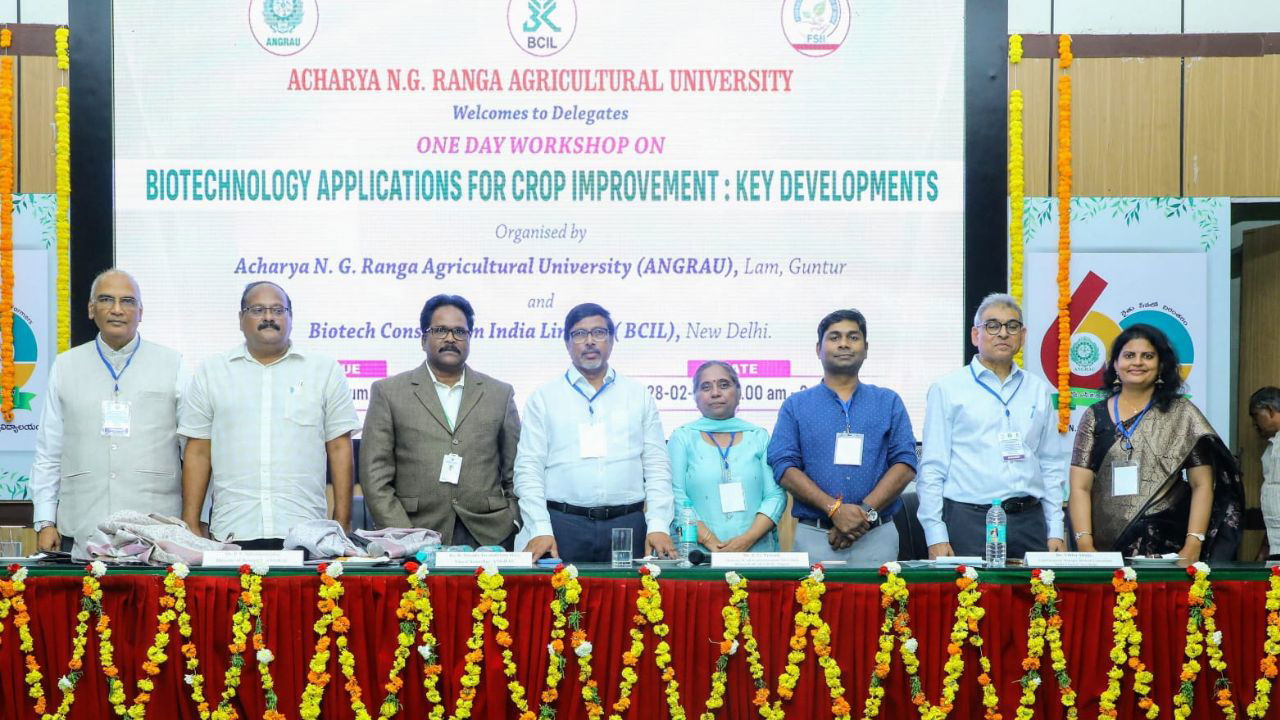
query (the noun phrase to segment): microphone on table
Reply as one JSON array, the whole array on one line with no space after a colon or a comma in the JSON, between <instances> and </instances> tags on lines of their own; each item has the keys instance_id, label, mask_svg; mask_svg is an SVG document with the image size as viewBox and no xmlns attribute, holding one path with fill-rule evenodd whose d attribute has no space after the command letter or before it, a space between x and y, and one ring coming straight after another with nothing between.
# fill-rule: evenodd
<instances>
[{"instance_id":1,"label":"microphone on table","mask_svg":"<svg viewBox=\"0 0 1280 720\"><path fill-rule=\"evenodd\" d=\"M704 552L700 549L694 549L689 554L689 560L692 565L696 566L710 563L710 554Z\"/></svg>"}]
</instances>

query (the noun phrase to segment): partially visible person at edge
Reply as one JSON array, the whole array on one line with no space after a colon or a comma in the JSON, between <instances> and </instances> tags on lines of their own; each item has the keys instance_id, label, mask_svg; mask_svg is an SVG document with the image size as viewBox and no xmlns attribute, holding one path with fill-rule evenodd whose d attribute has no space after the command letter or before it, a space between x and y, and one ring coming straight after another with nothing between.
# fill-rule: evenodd
<instances>
[{"instance_id":1,"label":"partially visible person at edge","mask_svg":"<svg viewBox=\"0 0 1280 720\"><path fill-rule=\"evenodd\" d=\"M1249 412L1256 431L1268 443L1261 457L1263 480L1261 488L1261 505L1267 537L1260 550L1260 555L1280 558L1280 387L1268 386L1256 390L1249 399Z\"/></svg>"},{"instance_id":2,"label":"partially visible person at edge","mask_svg":"<svg viewBox=\"0 0 1280 720\"><path fill-rule=\"evenodd\" d=\"M1109 397L1093 405L1082 417L1076 433L1070 471L1070 514L1078 549L1088 552L1114 550L1130 556L1176 553L1186 560L1233 560L1241 538L1243 495L1239 469L1235 460L1205 417L1181 392L1183 384L1177 354L1163 331L1148 324L1135 324L1120 334L1112 345L1103 378Z\"/></svg>"},{"instance_id":3,"label":"partially visible person at edge","mask_svg":"<svg viewBox=\"0 0 1280 720\"><path fill-rule=\"evenodd\" d=\"M776 526L786 506L786 494L776 482L767 459L769 436L765 429L735 417L740 398L740 380L732 366L720 361L707 361L698 368L693 378L694 400L702 417L674 430L667 444L670 457L675 505L681 508L686 498L692 501L698 528L698 543L707 552L775 551L779 549Z\"/></svg>"}]
</instances>

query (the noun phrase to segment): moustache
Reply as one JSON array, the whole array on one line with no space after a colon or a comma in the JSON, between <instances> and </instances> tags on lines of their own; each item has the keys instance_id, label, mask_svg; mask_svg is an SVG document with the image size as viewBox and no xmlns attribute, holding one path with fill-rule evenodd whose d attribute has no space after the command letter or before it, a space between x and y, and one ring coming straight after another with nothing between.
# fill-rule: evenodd
<instances>
[{"instance_id":1,"label":"moustache","mask_svg":"<svg viewBox=\"0 0 1280 720\"><path fill-rule=\"evenodd\" d=\"M456 345L452 344L442 345L440 349L441 352L448 351L452 351L456 353L460 354L460 349Z\"/></svg>"},{"instance_id":2,"label":"moustache","mask_svg":"<svg viewBox=\"0 0 1280 720\"><path fill-rule=\"evenodd\" d=\"M269 328L280 330L279 325L275 321L271 320L267 320L260 323L257 329L262 330Z\"/></svg>"}]
</instances>

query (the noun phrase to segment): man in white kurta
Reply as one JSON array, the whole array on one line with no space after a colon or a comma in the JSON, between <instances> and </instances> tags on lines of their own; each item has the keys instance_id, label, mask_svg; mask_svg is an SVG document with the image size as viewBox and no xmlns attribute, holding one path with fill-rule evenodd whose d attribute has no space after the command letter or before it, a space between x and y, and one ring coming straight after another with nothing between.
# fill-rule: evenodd
<instances>
[{"instance_id":1,"label":"man in white kurta","mask_svg":"<svg viewBox=\"0 0 1280 720\"><path fill-rule=\"evenodd\" d=\"M122 510L178 516L180 508L179 442L177 428L185 379L179 352L142 339L137 330L144 311L137 282L125 272L113 269L100 274L93 283L87 312L100 331L94 339L58 355L51 370L31 475L35 527L41 551L70 550L72 540L83 540L110 514Z\"/></svg>"},{"instance_id":2,"label":"man in white kurta","mask_svg":"<svg viewBox=\"0 0 1280 720\"><path fill-rule=\"evenodd\" d=\"M188 438L183 471L183 520L198 533L200 509L210 484L212 488L210 531L216 539L237 543L248 549L278 549L294 524L327 517L326 469L334 491L334 519L349 530L353 477L351 433L359 427L346 377L334 359L294 347L289 339L292 308L287 294L273 283L250 283L242 297L240 315L245 343L206 360L195 376L188 393L179 433Z\"/></svg>"}]
</instances>

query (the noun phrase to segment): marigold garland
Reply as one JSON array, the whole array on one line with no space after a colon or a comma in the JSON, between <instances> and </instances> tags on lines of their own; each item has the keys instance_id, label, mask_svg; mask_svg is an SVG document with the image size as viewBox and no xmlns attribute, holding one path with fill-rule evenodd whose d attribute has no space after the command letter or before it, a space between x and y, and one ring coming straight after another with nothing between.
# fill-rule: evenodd
<instances>
[{"instance_id":1,"label":"marigold garland","mask_svg":"<svg viewBox=\"0 0 1280 720\"><path fill-rule=\"evenodd\" d=\"M880 574L885 577L881 587L881 604L885 617L882 624L868 698L864 705L864 718L869 720L879 714L884 693L882 685L889 672L895 632L900 655L909 680L912 702L923 720L945 720L952 710L958 689L958 681L964 670L963 646L967 643L979 652L980 675L977 679L982 689L982 699L986 720L1000 720L998 693L992 681L990 661L983 652L979 624L986 611L978 605L981 597L976 569L961 565L957 567L958 604L947 650L948 658L944 666L945 673L941 701L935 705L929 702L919 677L918 641L912 636L908 610L909 594L904 581L900 578L901 564L891 561L880 568Z\"/></svg>"},{"instance_id":2,"label":"marigold garland","mask_svg":"<svg viewBox=\"0 0 1280 720\"><path fill-rule=\"evenodd\" d=\"M1159 707L1150 697L1153 676L1140 659L1142 636L1136 625L1138 610L1136 606L1136 572L1130 567L1115 570L1112 583L1116 596L1113 608L1113 624L1114 642L1109 654L1112 664L1107 673L1108 683L1100 699L1100 717L1117 717L1116 703L1120 695L1120 683L1126 666L1134 670L1133 689L1139 698L1139 705L1149 720L1154 720L1159 717Z\"/></svg>"},{"instance_id":3,"label":"marigold garland","mask_svg":"<svg viewBox=\"0 0 1280 720\"><path fill-rule=\"evenodd\" d=\"M700 720L713 720L716 711L724 705L724 698L727 688L727 667L731 657L741 648L746 649L749 672L756 690L753 703L760 707L768 702L769 692L750 620L747 580L734 572L728 572L724 577L730 588L730 598L721 612L724 623L723 639L719 643L720 654L715 663L715 669L712 675L712 691L706 703L706 710L699 715ZM743 643L739 643L738 637L744 638Z\"/></svg>"},{"instance_id":4,"label":"marigold garland","mask_svg":"<svg viewBox=\"0 0 1280 720\"><path fill-rule=\"evenodd\" d=\"M1277 658L1280 653L1280 566L1271 567L1268 590L1265 597L1266 625L1263 649L1265 654L1259 664L1261 677L1254 683L1255 695L1253 700L1246 708L1247 717L1258 719L1267 717L1274 680L1280 670Z\"/></svg>"},{"instance_id":5,"label":"marigold garland","mask_svg":"<svg viewBox=\"0 0 1280 720\"><path fill-rule=\"evenodd\" d=\"M13 230L13 201L15 166L13 111L14 107L13 84L14 58L7 54L9 31L6 27L0 33L0 46L6 48L6 54L0 58L0 414L5 422L12 423L14 419L14 394L16 383L14 359L13 323L14 261Z\"/></svg>"},{"instance_id":6,"label":"marigold garland","mask_svg":"<svg viewBox=\"0 0 1280 720\"><path fill-rule=\"evenodd\" d=\"M71 185L70 180L70 138L69 91L66 80L66 73L69 69L69 28L60 27L55 30L55 53L58 68L63 71L61 82L55 93L55 192L56 196L55 229L57 260L57 331L58 353L63 352L70 348L70 233L69 210Z\"/></svg>"},{"instance_id":7,"label":"marigold garland","mask_svg":"<svg viewBox=\"0 0 1280 720\"><path fill-rule=\"evenodd\" d=\"M91 575L86 575L84 591L88 597L91 589L97 593L94 610L98 618L96 628L99 639L99 662L107 683L108 692L107 699L116 714L138 720L145 717L147 705L155 688L154 678L168 659L164 649L169 645L171 625L178 617L177 607L179 598L175 595L176 586L171 580L177 571L185 574L185 565L168 568L163 586L164 591L159 600L160 611L157 617L157 628L152 645L147 651L145 660L142 664L143 675L136 681L137 692L132 704L126 706L126 693L113 658L113 646L110 640L111 635L110 618L105 612L101 603L101 589Z\"/></svg>"},{"instance_id":8,"label":"marigold garland","mask_svg":"<svg viewBox=\"0 0 1280 720\"><path fill-rule=\"evenodd\" d=\"M1009 223L1009 293L1020 305L1023 299L1024 263L1024 229L1022 220L1025 186L1024 132L1023 119L1024 104L1022 90L1015 89L1010 91L1008 108L1009 122L1008 134L1009 138L1008 177L1010 216ZM1013 34L1009 40L1009 62L1014 65L1020 64L1023 53L1021 35ZM1021 365L1022 359L1021 347L1015 357L1015 362Z\"/></svg>"},{"instance_id":9,"label":"marigold garland","mask_svg":"<svg viewBox=\"0 0 1280 720\"><path fill-rule=\"evenodd\" d=\"M1070 209L1072 186L1071 147L1071 78L1066 72L1073 59L1071 52L1071 36L1059 35L1059 67L1062 72L1058 78L1058 153L1057 158L1058 180L1057 186L1059 221L1058 268L1057 276L1058 292L1058 364L1057 384L1058 390L1059 433L1066 433L1069 428L1071 404L1070 371L1069 355L1071 335L1070 300Z\"/></svg>"},{"instance_id":10,"label":"marigold garland","mask_svg":"<svg viewBox=\"0 0 1280 720\"><path fill-rule=\"evenodd\" d=\"M1032 569L1031 587L1034 603L1030 613L1030 622L1027 635L1027 655L1021 664L1025 674L1019 680L1022 691L1015 717L1019 720L1030 720L1035 717L1035 694L1041 684L1040 669L1046 641L1049 647L1051 666L1059 688L1060 701L1066 709L1066 717L1070 720L1078 719L1077 693L1071 686L1071 679L1067 672L1066 662L1061 635L1062 620L1057 607L1058 599L1054 573L1051 569Z\"/></svg>"},{"instance_id":11,"label":"marigold garland","mask_svg":"<svg viewBox=\"0 0 1280 720\"><path fill-rule=\"evenodd\" d=\"M1221 653L1221 633L1217 631L1214 617L1217 611L1208 577L1210 570L1206 564L1198 562L1187 568L1187 573L1192 579L1192 584L1188 592L1188 607L1187 635L1184 647L1184 661L1179 679L1180 683L1178 693L1173 697L1174 717L1184 720L1191 716L1195 690L1195 682L1202 667L1197 659L1203 654L1207 656L1210 667L1219 674L1215 684L1215 701L1227 718L1234 719L1237 715L1226 675L1226 665Z\"/></svg>"},{"instance_id":12,"label":"marigold garland","mask_svg":"<svg viewBox=\"0 0 1280 720\"><path fill-rule=\"evenodd\" d=\"M184 683L190 687L189 694L196 707L201 720L235 720L240 714L231 704L239 692L245 662L244 654L248 650L251 636L258 659L260 682L268 706L263 720L283 720L283 716L277 711L273 680L266 666L269 662L270 651L263 645L261 620L262 604L261 587L263 578L269 571L268 567L243 565L239 569L240 589L236 609L232 616L232 640L227 647L232 654L223 678L223 689L216 706L211 709L204 692L207 681L200 669L198 653L192 637L191 620L186 608L185 578L190 570L184 565L173 565L165 577L166 590L173 585L174 610L182 643L180 650L185 659Z\"/></svg>"},{"instance_id":13,"label":"marigold garland","mask_svg":"<svg viewBox=\"0 0 1280 720\"><path fill-rule=\"evenodd\" d=\"M824 567L820 563L814 565L795 591L795 598L801 609L795 614L793 633L789 642L791 649L787 656L787 664L777 680L777 699L772 704L760 703L759 712L766 720L781 720L786 716L781 706L783 702L792 698L799 679L801 663L806 656L805 649L808 644L807 635L812 637L815 652L831 697L831 711L838 720L848 719L851 709L842 686L840 669L830 655L830 627L821 617L822 604L821 597L826 592ZM762 696L758 690L757 700Z\"/></svg>"},{"instance_id":14,"label":"marigold garland","mask_svg":"<svg viewBox=\"0 0 1280 720\"><path fill-rule=\"evenodd\" d=\"M553 619L551 634L551 641L548 645L549 657L544 689L541 694L538 715L539 720L551 720L556 714L553 704L559 697L558 688L568 662L564 653L566 648L564 641L569 623L568 610L580 619L581 613L575 609L581 596L581 585L577 579L578 574L575 566L560 564L555 568L550 582L555 596L550 604Z\"/></svg>"}]
</instances>

